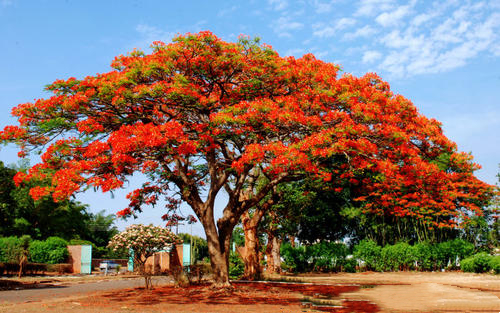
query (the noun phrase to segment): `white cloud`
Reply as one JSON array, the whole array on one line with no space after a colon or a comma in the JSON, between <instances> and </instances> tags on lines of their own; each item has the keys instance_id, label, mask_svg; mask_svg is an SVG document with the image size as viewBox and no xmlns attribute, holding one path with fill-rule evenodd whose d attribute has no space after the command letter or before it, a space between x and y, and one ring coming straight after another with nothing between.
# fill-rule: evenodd
<instances>
[{"instance_id":1,"label":"white cloud","mask_svg":"<svg viewBox=\"0 0 500 313\"><path fill-rule=\"evenodd\" d=\"M385 56L378 66L379 70L386 71L397 77L402 77L421 74L444 72L466 65L469 61L481 53L490 53L496 56L500 55L499 49L500 35L500 12L491 11L491 6L487 6L484 2L469 2L465 4L461 2L452 0L444 2L434 2L425 12L414 12L413 2L406 6L394 8L390 11L383 12L373 19L384 27L393 27L390 31L383 36L376 38L368 46L368 50L362 57L363 62L370 63L374 57L371 51L384 51ZM349 33L344 36L345 39L353 39L359 36L361 29L353 33ZM377 30L366 28L364 32L373 34Z\"/></svg>"},{"instance_id":2,"label":"white cloud","mask_svg":"<svg viewBox=\"0 0 500 313\"><path fill-rule=\"evenodd\" d=\"M402 18L409 14L411 9L409 5L405 6L402 6L398 7L394 10L393 11L385 12L377 16L375 20L376 22L385 27L392 26L394 26L398 24Z\"/></svg>"},{"instance_id":3,"label":"white cloud","mask_svg":"<svg viewBox=\"0 0 500 313\"><path fill-rule=\"evenodd\" d=\"M271 5L272 6L274 10L281 11L288 7L288 1L286 0L268 0L269 5Z\"/></svg>"},{"instance_id":4,"label":"white cloud","mask_svg":"<svg viewBox=\"0 0 500 313\"><path fill-rule=\"evenodd\" d=\"M338 31L347 28L356 24L356 20L352 18L341 18L334 23L329 25L326 25L322 23L320 23L313 25L313 36L319 37L321 38L325 38L334 36Z\"/></svg>"},{"instance_id":5,"label":"white cloud","mask_svg":"<svg viewBox=\"0 0 500 313\"><path fill-rule=\"evenodd\" d=\"M273 28L276 33L281 37L291 37L291 35L290 31L302 29L304 25L301 23L296 21L292 21L289 17L286 17L282 16L277 20L272 23Z\"/></svg>"},{"instance_id":6,"label":"white cloud","mask_svg":"<svg viewBox=\"0 0 500 313\"><path fill-rule=\"evenodd\" d=\"M380 52L372 50L368 51L367 51L363 54L362 61L364 63L372 63L378 60L382 57L382 54Z\"/></svg>"},{"instance_id":7,"label":"white cloud","mask_svg":"<svg viewBox=\"0 0 500 313\"><path fill-rule=\"evenodd\" d=\"M360 3L359 7L355 14L355 15L366 16L372 16L380 12L388 10L392 8L394 3L394 0L361 0Z\"/></svg>"},{"instance_id":8,"label":"white cloud","mask_svg":"<svg viewBox=\"0 0 500 313\"><path fill-rule=\"evenodd\" d=\"M366 25L362 27L353 32L347 33L344 35L344 39L346 39L350 40L359 38L368 37L373 35L377 33L377 30L368 25Z\"/></svg>"},{"instance_id":9,"label":"white cloud","mask_svg":"<svg viewBox=\"0 0 500 313\"><path fill-rule=\"evenodd\" d=\"M324 13L328 13L331 12L333 5L333 1L325 2L314 0L312 4L314 8L316 13L320 14Z\"/></svg>"}]
</instances>

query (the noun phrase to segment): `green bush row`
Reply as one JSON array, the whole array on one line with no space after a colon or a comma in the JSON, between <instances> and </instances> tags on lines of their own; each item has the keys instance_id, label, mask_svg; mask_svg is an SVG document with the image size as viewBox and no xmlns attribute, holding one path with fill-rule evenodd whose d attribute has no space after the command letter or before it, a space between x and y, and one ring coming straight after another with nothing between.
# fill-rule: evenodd
<instances>
[{"instance_id":1,"label":"green bush row","mask_svg":"<svg viewBox=\"0 0 500 313\"><path fill-rule=\"evenodd\" d=\"M364 240L350 250L344 243L323 242L311 245L293 247L287 243L282 245L281 254L284 261L282 265L283 269L290 272L308 272L312 271L331 272L345 271L350 272L367 270L378 271L400 271L404 270L435 271L444 269L453 270L460 270L472 272L487 272L492 271L499 273L500 257L494 257L484 253L473 256L474 250L474 244L461 239L456 239L450 241L434 244L424 242L413 245L406 243L398 243L394 245L378 246L374 241Z\"/></svg>"},{"instance_id":2,"label":"green bush row","mask_svg":"<svg viewBox=\"0 0 500 313\"><path fill-rule=\"evenodd\" d=\"M413 270L426 271L446 269L459 269L460 261L473 254L474 248L472 243L459 239L453 240L436 244L423 243L419 243L412 246L406 243L399 243L394 245L378 246L374 241L364 240L354 247L353 256L358 261L358 265L361 270L390 271L405 270Z\"/></svg>"},{"instance_id":3,"label":"green bush row","mask_svg":"<svg viewBox=\"0 0 500 313\"><path fill-rule=\"evenodd\" d=\"M67 259L69 255L67 248L68 242L62 238L56 237L50 237L43 241L37 240L33 240L33 242L29 236L25 236L21 237L8 237L0 238L0 262L9 263L19 263L19 262L24 250L27 248L28 256L28 261L34 263L42 263L53 264L64 263Z\"/></svg>"},{"instance_id":4,"label":"green bush row","mask_svg":"<svg viewBox=\"0 0 500 313\"><path fill-rule=\"evenodd\" d=\"M292 272L308 272L312 271L331 272L343 271L354 272L356 267L356 263L354 259L348 257L350 252L347 246L341 243L327 242L323 242L312 245L292 247L289 243L283 244L280 252L284 262L282 266L284 270Z\"/></svg>"},{"instance_id":5,"label":"green bush row","mask_svg":"<svg viewBox=\"0 0 500 313\"><path fill-rule=\"evenodd\" d=\"M484 252L473 255L461 261L461 267L462 271L467 272L483 273L492 271L496 274L500 274L500 255L494 256L488 254Z\"/></svg>"}]
</instances>

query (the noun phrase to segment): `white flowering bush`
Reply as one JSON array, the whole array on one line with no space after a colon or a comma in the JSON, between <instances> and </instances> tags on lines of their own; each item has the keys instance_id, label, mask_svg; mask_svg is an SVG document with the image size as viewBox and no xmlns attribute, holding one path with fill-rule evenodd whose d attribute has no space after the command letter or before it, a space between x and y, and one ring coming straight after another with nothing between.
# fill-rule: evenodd
<instances>
[{"instance_id":1,"label":"white flowering bush","mask_svg":"<svg viewBox=\"0 0 500 313\"><path fill-rule=\"evenodd\" d=\"M114 236L107 245L114 250L125 249L131 249L134 253L134 262L137 266L138 272L145 277L146 289L151 288L151 279L149 274L145 270L145 266L146 260L156 252L170 248L173 244L182 242L182 240L169 230L160 226L135 224L128 227L122 232Z\"/></svg>"}]
</instances>

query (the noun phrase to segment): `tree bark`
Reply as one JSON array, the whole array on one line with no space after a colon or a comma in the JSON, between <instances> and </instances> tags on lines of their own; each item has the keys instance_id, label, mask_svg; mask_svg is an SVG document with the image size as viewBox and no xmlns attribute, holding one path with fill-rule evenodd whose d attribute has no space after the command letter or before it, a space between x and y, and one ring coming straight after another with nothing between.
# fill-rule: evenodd
<instances>
[{"instance_id":1,"label":"tree bark","mask_svg":"<svg viewBox=\"0 0 500 313\"><path fill-rule=\"evenodd\" d=\"M244 262L245 267L244 272L243 278L249 280L255 280L261 278L261 269L259 255L259 250L260 246L259 244L257 228L263 216L265 211L256 207L252 218L247 210L242 216L242 221L245 240L244 255L242 255Z\"/></svg>"},{"instance_id":2,"label":"tree bark","mask_svg":"<svg viewBox=\"0 0 500 313\"><path fill-rule=\"evenodd\" d=\"M267 266L266 273L269 274L277 274L281 273L281 259L280 252L281 240L271 232L267 232L268 236L268 241L266 249Z\"/></svg>"},{"instance_id":3,"label":"tree bark","mask_svg":"<svg viewBox=\"0 0 500 313\"><path fill-rule=\"evenodd\" d=\"M214 224L210 222L210 225L205 226L205 223L201 222L204 224L205 233L207 238L208 250L214 280L213 287L218 288L227 288L231 287L229 280L229 265L230 243L232 228L228 227L224 227L217 232Z\"/></svg>"}]
</instances>

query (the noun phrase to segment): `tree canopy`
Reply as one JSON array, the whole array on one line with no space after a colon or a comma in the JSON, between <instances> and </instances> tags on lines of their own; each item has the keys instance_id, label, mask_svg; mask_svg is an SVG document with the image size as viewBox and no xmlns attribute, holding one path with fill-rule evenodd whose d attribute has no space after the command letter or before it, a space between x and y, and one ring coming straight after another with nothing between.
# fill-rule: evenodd
<instances>
[{"instance_id":1,"label":"tree canopy","mask_svg":"<svg viewBox=\"0 0 500 313\"><path fill-rule=\"evenodd\" d=\"M130 206L118 213L124 217L139 212L144 204L155 204L161 196L172 197L174 191L193 209L205 229L215 280L220 285L228 285L227 269L231 232L243 213L269 195L278 184L310 176L327 181L341 189L345 182L363 189L363 195L357 198L368 212L398 216L414 216L431 227L451 226L473 214L480 214L480 207L489 196L490 186L474 178L473 171L478 168L470 155L458 152L456 145L444 136L439 122L421 115L410 101L392 92L388 84L371 72L359 78L348 74L339 75L339 66L321 61L309 54L299 58L281 57L270 47L242 36L236 43L225 42L209 32L177 36L170 45L155 41L150 55L139 51L115 58L110 72L79 79L58 80L46 87L52 97L18 105L12 112L19 122L19 126L7 126L0 134L0 139L19 143L24 154L36 148L42 151L42 162L32 167L28 173L17 173L15 183L51 178L51 186L31 188L30 194L36 199L51 195L57 201L87 187L99 188L104 192L120 188L134 172L144 172L150 181L129 194ZM221 218L214 221L214 200L223 188L229 197ZM344 158L345 162L328 162L333 156ZM169 209L175 209L178 202L171 199ZM265 175L265 183L257 185L257 179Z\"/></svg>"},{"instance_id":2,"label":"tree canopy","mask_svg":"<svg viewBox=\"0 0 500 313\"><path fill-rule=\"evenodd\" d=\"M5 166L0 160L0 236L16 236L29 235L33 238L38 239L45 239L51 236L58 236L68 240L77 237L86 238L89 231L88 223L92 218L92 214L87 213L87 206L71 199L67 199L57 202L50 198L39 199L38 201L34 201L29 193L31 188L47 186L47 181L32 181L21 186L15 186L13 178L19 170L22 172L27 171L27 167L23 166L17 169ZM112 235L111 234L104 244L105 246Z\"/></svg>"}]
</instances>

